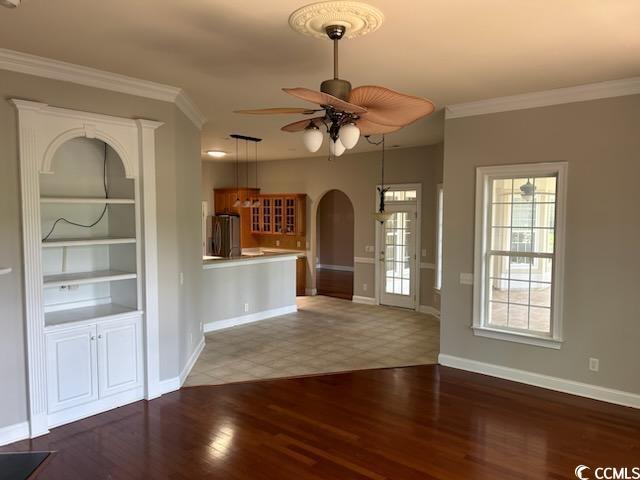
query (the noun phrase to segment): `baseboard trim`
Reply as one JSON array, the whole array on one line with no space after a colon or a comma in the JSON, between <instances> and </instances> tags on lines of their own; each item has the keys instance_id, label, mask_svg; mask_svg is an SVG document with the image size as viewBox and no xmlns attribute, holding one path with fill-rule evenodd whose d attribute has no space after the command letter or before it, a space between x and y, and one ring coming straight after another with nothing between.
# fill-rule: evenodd
<instances>
[{"instance_id":1,"label":"baseboard trim","mask_svg":"<svg viewBox=\"0 0 640 480\"><path fill-rule=\"evenodd\" d=\"M0 427L0 446L2 446L22 440L29 438L29 421L19 423L3 427Z\"/></svg>"},{"instance_id":2,"label":"baseboard trim","mask_svg":"<svg viewBox=\"0 0 640 480\"><path fill-rule=\"evenodd\" d=\"M376 305L377 305L376 299L373 297L358 296L354 295L352 298L352 302L361 304Z\"/></svg>"},{"instance_id":3,"label":"baseboard trim","mask_svg":"<svg viewBox=\"0 0 640 480\"><path fill-rule=\"evenodd\" d=\"M48 414L48 425L49 429L53 428L95 415L101 413L144 399L144 392L142 387L134 389L105 397L96 401Z\"/></svg>"},{"instance_id":4,"label":"baseboard trim","mask_svg":"<svg viewBox=\"0 0 640 480\"><path fill-rule=\"evenodd\" d=\"M157 398L160 396L181 389L181 384L180 377L178 376L171 378L159 381L157 392L158 391L159 396L153 398Z\"/></svg>"},{"instance_id":5,"label":"baseboard trim","mask_svg":"<svg viewBox=\"0 0 640 480\"><path fill-rule=\"evenodd\" d=\"M325 270L342 271L353 272L355 267L351 266L336 265L326 264L316 264L316 269Z\"/></svg>"},{"instance_id":6,"label":"baseboard trim","mask_svg":"<svg viewBox=\"0 0 640 480\"><path fill-rule=\"evenodd\" d=\"M246 324L274 317L297 312L297 305L293 305L267 310L248 315L211 322L204 325L204 332L207 333Z\"/></svg>"},{"instance_id":7,"label":"baseboard trim","mask_svg":"<svg viewBox=\"0 0 640 480\"><path fill-rule=\"evenodd\" d=\"M640 409L640 395L628 392L593 385L512 368L477 361L445 354L440 354L438 360L441 365L500 378L570 394L630 407Z\"/></svg>"},{"instance_id":8,"label":"baseboard trim","mask_svg":"<svg viewBox=\"0 0 640 480\"><path fill-rule=\"evenodd\" d=\"M421 313L427 314L432 316L439 320L440 320L440 311L435 308L436 307L425 305L420 305L417 310Z\"/></svg>"},{"instance_id":9,"label":"baseboard trim","mask_svg":"<svg viewBox=\"0 0 640 480\"><path fill-rule=\"evenodd\" d=\"M195 349L192 353L185 366L180 374L179 379L179 386L181 387L190 373L192 369L199 357L205 346L205 340L204 335L201 340Z\"/></svg>"}]
</instances>

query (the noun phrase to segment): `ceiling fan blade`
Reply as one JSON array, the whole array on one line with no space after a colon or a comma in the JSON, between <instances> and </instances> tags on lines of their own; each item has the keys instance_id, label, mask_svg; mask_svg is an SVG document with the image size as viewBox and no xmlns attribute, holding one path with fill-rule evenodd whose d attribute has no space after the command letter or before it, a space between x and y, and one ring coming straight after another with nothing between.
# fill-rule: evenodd
<instances>
[{"instance_id":1,"label":"ceiling fan blade","mask_svg":"<svg viewBox=\"0 0 640 480\"><path fill-rule=\"evenodd\" d=\"M289 114L311 114L315 113L321 109L292 108L282 107L280 108L268 108L260 109L238 110L234 111L234 113L244 114L259 115L266 115Z\"/></svg>"},{"instance_id":2,"label":"ceiling fan blade","mask_svg":"<svg viewBox=\"0 0 640 480\"><path fill-rule=\"evenodd\" d=\"M360 135L369 135L386 134L394 132L402 128L401 126L396 126L382 125L372 122L366 118L361 118L356 121L357 126L360 130Z\"/></svg>"},{"instance_id":3,"label":"ceiling fan blade","mask_svg":"<svg viewBox=\"0 0 640 480\"><path fill-rule=\"evenodd\" d=\"M331 95L321 92L305 88L300 87L296 88L283 88L283 91L291 95L306 101L322 106L331 106L337 110L357 114L365 113L367 109L359 105L344 101Z\"/></svg>"},{"instance_id":4,"label":"ceiling fan blade","mask_svg":"<svg viewBox=\"0 0 640 480\"><path fill-rule=\"evenodd\" d=\"M309 125L312 121L316 126L320 127L323 123L324 117L314 117L314 118L302 120L288 124L282 127L281 130L287 132L297 132L305 130Z\"/></svg>"},{"instance_id":5,"label":"ceiling fan blade","mask_svg":"<svg viewBox=\"0 0 640 480\"><path fill-rule=\"evenodd\" d=\"M385 87L375 86L360 86L352 90L349 99L350 102L365 107L367 111L362 116L368 120L377 124L403 127L419 119L432 113L435 109L434 104L429 100L396 92Z\"/></svg>"}]
</instances>

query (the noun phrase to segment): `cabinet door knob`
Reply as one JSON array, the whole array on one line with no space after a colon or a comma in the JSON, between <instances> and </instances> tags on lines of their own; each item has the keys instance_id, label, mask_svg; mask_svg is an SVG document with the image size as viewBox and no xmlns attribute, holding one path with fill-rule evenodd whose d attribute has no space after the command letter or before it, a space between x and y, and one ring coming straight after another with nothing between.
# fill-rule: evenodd
<instances>
[{"instance_id":1,"label":"cabinet door knob","mask_svg":"<svg viewBox=\"0 0 640 480\"><path fill-rule=\"evenodd\" d=\"M90 339L93 341L97 338L93 335L91 335Z\"/></svg>"},{"instance_id":2,"label":"cabinet door knob","mask_svg":"<svg viewBox=\"0 0 640 480\"><path fill-rule=\"evenodd\" d=\"M98 339L101 339L102 338L102 334L99 334L98 337Z\"/></svg>"}]
</instances>

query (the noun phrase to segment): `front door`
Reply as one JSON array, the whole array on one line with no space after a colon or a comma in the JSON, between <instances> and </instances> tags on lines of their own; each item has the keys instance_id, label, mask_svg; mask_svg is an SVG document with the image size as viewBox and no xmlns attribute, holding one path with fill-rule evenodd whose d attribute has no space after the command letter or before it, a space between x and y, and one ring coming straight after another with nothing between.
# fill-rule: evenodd
<instances>
[{"instance_id":1,"label":"front door","mask_svg":"<svg viewBox=\"0 0 640 480\"><path fill-rule=\"evenodd\" d=\"M416 285L417 261L416 252L417 210L415 205L390 205L386 210L394 215L379 228L381 237L379 242L380 282L380 304L408 308L416 308Z\"/></svg>"}]
</instances>

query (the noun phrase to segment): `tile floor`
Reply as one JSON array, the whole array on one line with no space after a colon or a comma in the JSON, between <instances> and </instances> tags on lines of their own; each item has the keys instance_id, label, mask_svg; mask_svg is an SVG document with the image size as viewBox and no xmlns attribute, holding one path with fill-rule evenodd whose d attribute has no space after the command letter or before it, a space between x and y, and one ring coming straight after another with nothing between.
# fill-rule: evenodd
<instances>
[{"instance_id":1,"label":"tile floor","mask_svg":"<svg viewBox=\"0 0 640 480\"><path fill-rule=\"evenodd\" d=\"M345 300L321 296L298 298L298 313L291 314L206 334L206 345L184 386L230 383L258 379L276 378L365 369L436 363L439 347L439 322L432 316L402 309L358 304Z\"/></svg>"}]
</instances>

